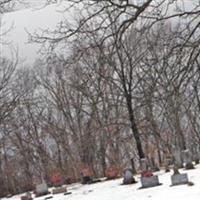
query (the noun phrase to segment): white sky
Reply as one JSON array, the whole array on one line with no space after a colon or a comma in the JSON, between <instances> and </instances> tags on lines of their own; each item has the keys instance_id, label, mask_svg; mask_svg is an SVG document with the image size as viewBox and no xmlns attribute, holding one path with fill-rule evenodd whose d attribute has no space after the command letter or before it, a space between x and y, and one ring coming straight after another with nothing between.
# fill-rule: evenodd
<instances>
[{"instance_id":1,"label":"white sky","mask_svg":"<svg viewBox=\"0 0 200 200\"><path fill-rule=\"evenodd\" d=\"M14 47L14 48L18 49L20 57L24 60L25 58L26 60L25 64L26 63L33 63L37 54L38 48L39 50L39 45L37 44L28 44L28 35L26 31L33 32L38 29L43 29L51 27L53 30L57 24L62 18L62 13L60 12L56 12L61 8L57 5L51 5L49 6L39 10L33 9L26 9L17 11L10 13L5 14L2 18L2 20L3 28L0 29L1 33L8 29L9 27L13 26L13 27L9 32L9 33L2 37L1 40L5 41L9 41ZM0 50L1 50L2 55L6 55L6 56L10 54L10 50L8 46L7 45L3 45Z\"/></svg>"},{"instance_id":2,"label":"white sky","mask_svg":"<svg viewBox=\"0 0 200 200\"><path fill-rule=\"evenodd\" d=\"M39 10L33 9L26 9L17 11L10 13L5 14L2 18L3 27L0 31L0 34L13 25L13 29L7 34L0 39L4 41L10 41L14 47L14 48L18 49L21 59L26 60L25 63L33 63L35 59L38 55L36 54L39 49L39 44L27 44L28 40L28 35L25 31L33 32L38 29L43 29L48 28L55 29L56 25L63 17L63 13L58 11L63 10L66 6L66 4L54 4ZM0 45L0 54L8 56L10 51L8 47ZM179 2L184 2L187 9L190 9L190 7L194 2L198 2L200 0L182 0ZM70 12L65 13L65 19L67 14L67 19L72 19L73 17L72 13L74 13L71 9ZM31 0L34 2L41 2L44 0Z\"/></svg>"}]
</instances>

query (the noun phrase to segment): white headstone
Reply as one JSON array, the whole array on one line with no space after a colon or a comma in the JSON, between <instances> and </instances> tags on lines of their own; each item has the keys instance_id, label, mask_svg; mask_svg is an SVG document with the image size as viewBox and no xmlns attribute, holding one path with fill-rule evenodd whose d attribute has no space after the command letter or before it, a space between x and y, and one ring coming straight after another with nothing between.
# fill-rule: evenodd
<instances>
[{"instance_id":1,"label":"white headstone","mask_svg":"<svg viewBox=\"0 0 200 200\"><path fill-rule=\"evenodd\" d=\"M43 183L36 186L36 193L39 194L43 194L48 193L48 187L46 183Z\"/></svg>"}]
</instances>

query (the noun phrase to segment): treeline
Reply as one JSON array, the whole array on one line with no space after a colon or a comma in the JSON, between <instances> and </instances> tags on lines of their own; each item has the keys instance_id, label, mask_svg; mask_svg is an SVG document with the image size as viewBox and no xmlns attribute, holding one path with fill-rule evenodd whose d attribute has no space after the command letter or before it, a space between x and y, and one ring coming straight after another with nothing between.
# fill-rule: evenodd
<instances>
[{"instance_id":1,"label":"treeline","mask_svg":"<svg viewBox=\"0 0 200 200\"><path fill-rule=\"evenodd\" d=\"M1 57L0 64L0 179L1 184L0 195L13 194L33 189L35 184L39 183L43 179L48 182L53 173L58 172L72 181L79 181L81 169L86 166L90 167L96 177L103 177L108 166L115 165L121 170L132 165L139 171L139 159L146 158L152 169L164 166L166 159L182 162L181 153L188 148L195 161L199 160L200 142L199 128L200 124L200 98L199 93L200 81L200 53L198 24L196 20L200 16L197 11L191 15L187 12L188 18L183 18L180 23L172 20L145 19L145 24L136 18L128 27L124 19L125 24L121 24L121 20L114 20L117 13L107 10L102 14L102 18L107 17L104 23L108 24L106 28L94 25L100 23L100 19L86 20L72 33L73 41L68 37L60 37L66 33L61 28L54 33L58 38L43 37L39 36L33 37L34 41L48 43L49 47L45 52L45 58L36 60L34 66L22 67L17 58L10 60ZM114 3L112 8L121 9L124 5ZM148 7L151 2L140 6L137 9ZM103 1L102 6L113 1Z\"/></svg>"}]
</instances>

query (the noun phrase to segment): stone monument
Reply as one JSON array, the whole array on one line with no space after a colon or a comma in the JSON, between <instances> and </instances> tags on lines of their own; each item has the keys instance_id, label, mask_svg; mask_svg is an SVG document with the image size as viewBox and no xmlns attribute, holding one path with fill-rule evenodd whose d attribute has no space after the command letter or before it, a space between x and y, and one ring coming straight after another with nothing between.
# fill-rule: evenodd
<instances>
[{"instance_id":1,"label":"stone monument","mask_svg":"<svg viewBox=\"0 0 200 200\"><path fill-rule=\"evenodd\" d=\"M194 169L194 166L192 162L192 155L191 155L189 150L187 149L183 151L183 156L185 165L185 169Z\"/></svg>"},{"instance_id":2,"label":"stone monument","mask_svg":"<svg viewBox=\"0 0 200 200\"><path fill-rule=\"evenodd\" d=\"M53 194L56 195L54 194L66 193L67 192L67 188L65 187L58 187L52 190L52 194Z\"/></svg>"},{"instance_id":3,"label":"stone monument","mask_svg":"<svg viewBox=\"0 0 200 200\"><path fill-rule=\"evenodd\" d=\"M44 182L36 186L36 191L35 189L36 197L41 196L48 194L49 194L48 187L46 183Z\"/></svg>"},{"instance_id":4,"label":"stone monument","mask_svg":"<svg viewBox=\"0 0 200 200\"><path fill-rule=\"evenodd\" d=\"M185 173L181 174L178 170L178 167L175 166L174 169L174 173L171 177L172 186L180 185L184 184L188 184L189 180L188 182L188 175Z\"/></svg>"},{"instance_id":5,"label":"stone monument","mask_svg":"<svg viewBox=\"0 0 200 200\"><path fill-rule=\"evenodd\" d=\"M136 183L136 182L133 176L133 172L132 169L128 169L130 168L126 169L125 169L123 173L123 184L131 184Z\"/></svg>"},{"instance_id":6,"label":"stone monument","mask_svg":"<svg viewBox=\"0 0 200 200\"><path fill-rule=\"evenodd\" d=\"M88 184L92 183L92 173L91 169L87 166L85 166L81 171L81 183L84 184Z\"/></svg>"},{"instance_id":7,"label":"stone monument","mask_svg":"<svg viewBox=\"0 0 200 200\"><path fill-rule=\"evenodd\" d=\"M179 168L183 168L183 162L182 155L180 150L176 149L174 152L174 165L175 165Z\"/></svg>"},{"instance_id":8,"label":"stone monument","mask_svg":"<svg viewBox=\"0 0 200 200\"><path fill-rule=\"evenodd\" d=\"M159 182L158 176L154 175L153 174L149 169L148 164L146 159L141 159L140 162L142 172L141 177L141 185L142 185L140 189L146 188L153 187L161 185Z\"/></svg>"}]
</instances>

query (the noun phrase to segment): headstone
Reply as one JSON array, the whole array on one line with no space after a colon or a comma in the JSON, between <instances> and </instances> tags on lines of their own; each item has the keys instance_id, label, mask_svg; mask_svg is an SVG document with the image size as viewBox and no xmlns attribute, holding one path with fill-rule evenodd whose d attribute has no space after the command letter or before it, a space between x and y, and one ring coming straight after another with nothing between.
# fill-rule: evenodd
<instances>
[{"instance_id":1,"label":"headstone","mask_svg":"<svg viewBox=\"0 0 200 200\"><path fill-rule=\"evenodd\" d=\"M144 188L154 187L157 186L162 185L159 182L158 176L154 176L152 172L150 171L152 170L149 170L148 164L146 159L141 159L140 162L141 169L142 171L141 178L141 182L142 186L141 189Z\"/></svg>"},{"instance_id":2,"label":"headstone","mask_svg":"<svg viewBox=\"0 0 200 200\"><path fill-rule=\"evenodd\" d=\"M179 168L183 168L183 162L180 150L175 150L174 153L174 164Z\"/></svg>"},{"instance_id":3,"label":"headstone","mask_svg":"<svg viewBox=\"0 0 200 200\"><path fill-rule=\"evenodd\" d=\"M132 170L130 169L125 169L123 175L123 184L130 184L135 183L135 179L134 179Z\"/></svg>"},{"instance_id":4,"label":"headstone","mask_svg":"<svg viewBox=\"0 0 200 200\"><path fill-rule=\"evenodd\" d=\"M146 188L153 187L161 185L159 182L158 176L154 176L156 175L149 177L141 177L141 181L142 187L140 188Z\"/></svg>"},{"instance_id":5,"label":"headstone","mask_svg":"<svg viewBox=\"0 0 200 200\"><path fill-rule=\"evenodd\" d=\"M45 182L36 186L36 196L41 196L45 195L49 193L48 191L48 187L46 183Z\"/></svg>"},{"instance_id":6,"label":"headstone","mask_svg":"<svg viewBox=\"0 0 200 200\"><path fill-rule=\"evenodd\" d=\"M185 172L184 174L175 174L171 176L171 178L172 186L186 184L190 181L188 181L188 176Z\"/></svg>"},{"instance_id":7,"label":"headstone","mask_svg":"<svg viewBox=\"0 0 200 200\"><path fill-rule=\"evenodd\" d=\"M173 171L174 169L174 173L171 177L172 186L184 184L188 184L189 183L187 174L185 173L186 174L181 174L179 171L177 166L175 164Z\"/></svg>"},{"instance_id":8,"label":"headstone","mask_svg":"<svg viewBox=\"0 0 200 200\"><path fill-rule=\"evenodd\" d=\"M81 172L81 180L82 184L90 184L92 181L92 173L89 167L86 167L82 169Z\"/></svg>"},{"instance_id":9,"label":"headstone","mask_svg":"<svg viewBox=\"0 0 200 200\"><path fill-rule=\"evenodd\" d=\"M185 168L188 169L194 169L194 166L192 162L192 157L188 149L186 150L184 150L183 153L184 160L185 164Z\"/></svg>"},{"instance_id":10,"label":"headstone","mask_svg":"<svg viewBox=\"0 0 200 200\"><path fill-rule=\"evenodd\" d=\"M67 188L65 187L59 187L57 188L56 188L52 190L52 194L56 194L65 193L67 192Z\"/></svg>"},{"instance_id":11,"label":"headstone","mask_svg":"<svg viewBox=\"0 0 200 200\"><path fill-rule=\"evenodd\" d=\"M196 165L200 163L199 151L198 146L200 146L196 143L195 142L193 146L192 144L191 150L192 154L192 160L196 162L195 163Z\"/></svg>"}]
</instances>

